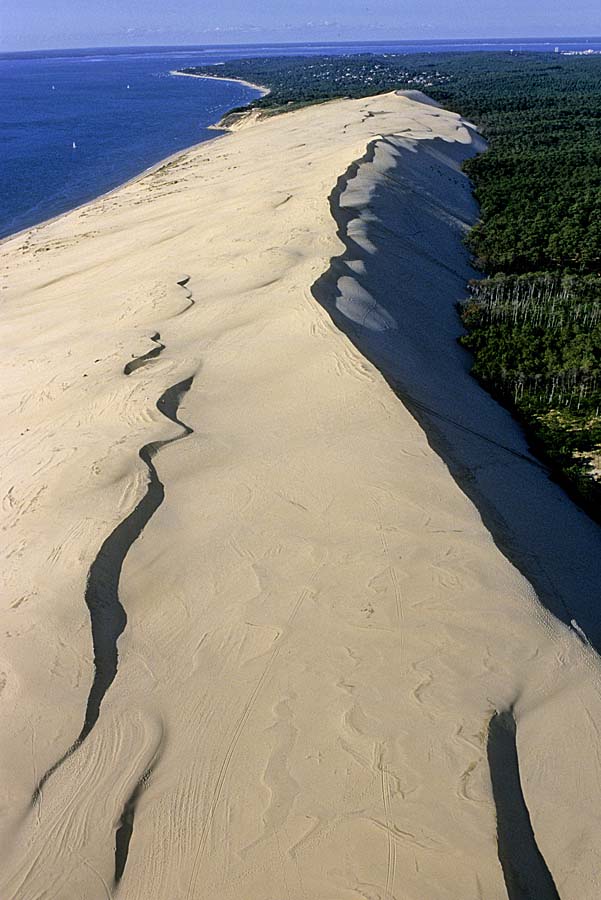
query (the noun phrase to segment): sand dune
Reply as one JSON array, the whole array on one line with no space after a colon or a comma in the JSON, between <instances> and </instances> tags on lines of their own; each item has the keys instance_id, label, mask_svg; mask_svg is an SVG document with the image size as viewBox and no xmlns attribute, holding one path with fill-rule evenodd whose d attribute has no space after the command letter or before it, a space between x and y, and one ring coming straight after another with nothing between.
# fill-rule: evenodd
<instances>
[{"instance_id":1,"label":"sand dune","mask_svg":"<svg viewBox=\"0 0 601 900\"><path fill-rule=\"evenodd\" d=\"M1 245L3 594L0 646L2 738L0 742L0 894L3 898L249 900L476 900L599 897L600 669L595 652L541 603L532 586L503 553L421 425L319 303L332 258L346 253L328 198L343 175L340 207L354 207L345 225L362 252L343 259L334 279L339 314L375 335L403 327L382 298L412 289L416 305L438 291L443 305L468 267L458 241L476 214L458 161L482 145L470 125L415 94L337 101L259 122L199 147L106 197ZM394 244L414 273L378 264L378 235L403 215L403 202L382 207L382 196L406 198L414 182L421 201L407 206L413 240ZM392 168L403 153L416 161L401 188ZM456 274L441 282L441 262Z\"/></svg>"}]
</instances>

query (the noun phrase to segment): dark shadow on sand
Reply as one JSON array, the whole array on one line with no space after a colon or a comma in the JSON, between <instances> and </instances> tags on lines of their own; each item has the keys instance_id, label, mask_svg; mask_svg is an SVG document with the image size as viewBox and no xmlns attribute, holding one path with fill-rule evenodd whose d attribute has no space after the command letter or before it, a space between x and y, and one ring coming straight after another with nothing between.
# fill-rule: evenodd
<instances>
[{"instance_id":1,"label":"dark shadow on sand","mask_svg":"<svg viewBox=\"0 0 601 900\"><path fill-rule=\"evenodd\" d=\"M32 804L36 803L46 781L77 749L89 735L98 719L102 702L116 676L118 667L118 639L124 630L127 622L127 616L119 598L119 583L124 562L131 547L164 500L165 489L152 460L161 449L190 435L194 431L179 419L177 414L182 398L189 390L193 381L192 376L166 389L156 404L158 410L173 423L179 425L182 431L172 438L148 443L139 450L139 456L148 469L148 480L145 494L127 517L120 522L104 541L89 570L85 593L85 600L90 616L94 657L94 676L86 707L83 726L77 738L64 754L42 777L33 794Z\"/></svg>"},{"instance_id":2,"label":"dark shadow on sand","mask_svg":"<svg viewBox=\"0 0 601 900\"><path fill-rule=\"evenodd\" d=\"M503 872L509 900L560 900L553 878L538 847L521 785L516 737L516 722L512 711L495 712L489 723L487 750L497 821L497 834L498 854Z\"/></svg>"},{"instance_id":3,"label":"dark shadow on sand","mask_svg":"<svg viewBox=\"0 0 601 900\"><path fill-rule=\"evenodd\" d=\"M376 366L424 430L433 449L443 459L464 493L473 501L500 550L531 583L543 605L570 627L574 619L598 652L601 648L601 530L550 478L545 466L532 455L519 424L470 377L471 356L456 341L463 331L455 305L466 293L466 282L475 276L462 239L479 214L468 181L458 167L475 150L469 145L437 139L418 141L414 147L395 138L376 138L363 159L353 164L338 182L330 197L331 211L346 249L312 287L314 296L365 357ZM375 188L368 192L362 177L376 168L379 175Z\"/></svg>"}]
</instances>

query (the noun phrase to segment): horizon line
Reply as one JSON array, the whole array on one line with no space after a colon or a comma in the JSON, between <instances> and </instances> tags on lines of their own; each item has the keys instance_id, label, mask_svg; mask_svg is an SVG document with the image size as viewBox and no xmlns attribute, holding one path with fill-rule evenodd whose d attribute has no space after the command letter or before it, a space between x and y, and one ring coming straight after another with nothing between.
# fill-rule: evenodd
<instances>
[{"instance_id":1,"label":"horizon line","mask_svg":"<svg viewBox=\"0 0 601 900\"><path fill-rule=\"evenodd\" d=\"M216 49L238 47L271 47L318 46L322 45L333 46L340 46L360 44L365 45L421 44L495 42L529 42L582 41L588 40L601 41L601 35L550 35L537 37L521 36L502 37L494 36L467 37L409 38L385 40L362 40L358 38L350 40L285 41L258 41L223 43L157 44L103 44L80 46L0 50L0 58L9 55L21 55L37 53L62 53L107 50L136 50L141 52L149 50L191 49Z\"/></svg>"}]
</instances>

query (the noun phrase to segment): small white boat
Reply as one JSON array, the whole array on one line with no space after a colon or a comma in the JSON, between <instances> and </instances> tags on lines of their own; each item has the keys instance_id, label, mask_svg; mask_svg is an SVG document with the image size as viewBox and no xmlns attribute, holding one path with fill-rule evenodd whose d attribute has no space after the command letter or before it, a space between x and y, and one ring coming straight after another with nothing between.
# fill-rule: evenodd
<instances>
[{"instance_id":1,"label":"small white boat","mask_svg":"<svg viewBox=\"0 0 601 900\"><path fill-rule=\"evenodd\" d=\"M75 141L73 141L72 144L72 149L77 149L77 146Z\"/></svg>"}]
</instances>

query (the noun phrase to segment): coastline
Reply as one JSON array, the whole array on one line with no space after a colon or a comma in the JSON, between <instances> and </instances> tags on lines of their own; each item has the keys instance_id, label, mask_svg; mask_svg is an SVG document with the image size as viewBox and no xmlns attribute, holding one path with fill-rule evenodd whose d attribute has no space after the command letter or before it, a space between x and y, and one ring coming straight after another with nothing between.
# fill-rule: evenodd
<instances>
[{"instance_id":1,"label":"coastline","mask_svg":"<svg viewBox=\"0 0 601 900\"><path fill-rule=\"evenodd\" d=\"M124 900L204 893L223 900L363 894L498 900L507 896L504 870L528 871L538 853L566 900L595 900L600 840L595 789L601 773L595 750L601 719L599 660L592 650L542 606L531 585L498 549L481 515L417 414L332 320L332 309L393 353L400 330L385 302L404 288L412 316L421 321L435 292L438 313L450 302L467 261L459 239L475 211L459 159L477 150L477 138L463 119L414 95L387 94L305 108L243 128L219 146L204 142L109 194L38 228L27 248L1 246L6 278L2 316L9 350L3 359L2 489L7 520L6 595L0 650L7 675L3 703L12 724L0 751L0 768L7 773L1 891L9 899L51 889L62 896L89 896L115 881ZM497 841L518 802L535 846L518 861ZM501 755L511 759L524 795L496 802L489 769ZM434 353L421 357L419 341L406 352L417 384L448 365ZM510 747L494 740L511 711ZM93 607L90 590L110 588L109 602ZM322 308L317 302L321 279L333 292ZM391 241L408 274L390 263ZM394 231L408 218L412 234ZM511 461L500 474L511 483Z\"/></svg>"},{"instance_id":2,"label":"coastline","mask_svg":"<svg viewBox=\"0 0 601 900\"><path fill-rule=\"evenodd\" d=\"M219 125L230 113L226 111L221 118L208 127L212 130L221 131L220 135L210 137L168 155L130 178L107 191L55 215L0 238L0 246L12 240L24 236L28 231L33 231L72 213L82 209L95 202L111 196L123 188L140 180L152 174L164 166L172 163L187 153L227 135L228 129ZM270 93L269 89L238 79L221 79L221 80L240 83L247 87L261 91L263 95ZM174 70L168 73L173 76L196 77L204 77L209 78L213 76L196 76Z\"/></svg>"},{"instance_id":3,"label":"coastline","mask_svg":"<svg viewBox=\"0 0 601 900\"><path fill-rule=\"evenodd\" d=\"M223 81L241 84L247 87L260 91L262 96L266 96L272 92L268 87L250 82L243 79L228 77L224 77L217 75L200 74L190 73L178 70L170 70L169 74L173 76L200 78L208 80L212 80Z\"/></svg>"},{"instance_id":4,"label":"coastline","mask_svg":"<svg viewBox=\"0 0 601 900\"><path fill-rule=\"evenodd\" d=\"M21 238L29 232L35 233L42 228L80 211L91 205L103 200L108 199L125 188L135 184L146 177L151 176L165 166L177 161L188 153L227 136L228 132L224 129L222 134L214 136L171 154L129 179L102 193L91 199L42 221L0 238L0 247L15 239ZM209 127L219 130L218 124Z\"/></svg>"}]
</instances>

